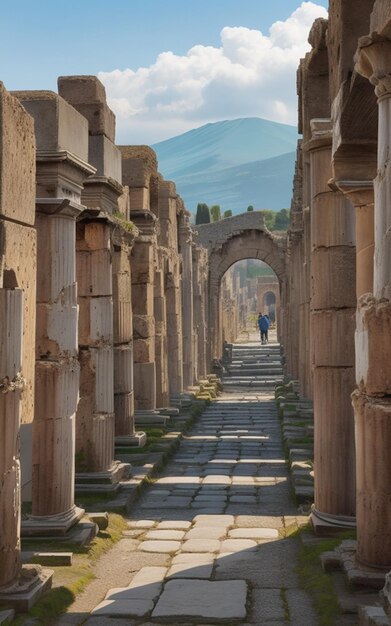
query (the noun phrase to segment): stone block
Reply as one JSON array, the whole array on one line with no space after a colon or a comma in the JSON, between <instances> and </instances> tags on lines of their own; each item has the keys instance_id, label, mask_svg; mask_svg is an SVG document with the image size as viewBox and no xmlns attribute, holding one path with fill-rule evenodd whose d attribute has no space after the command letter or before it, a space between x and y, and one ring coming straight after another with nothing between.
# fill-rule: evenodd
<instances>
[{"instance_id":1,"label":"stone block","mask_svg":"<svg viewBox=\"0 0 391 626\"><path fill-rule=\"evenodd\" d=\"M21 423L29 423L33 420L34 410L33 397L34 399L35 357L36 296L36 234L35 229L4 220L0 220L0 246L1 254L3 287L7 289L21 288L24 292L23 341L23 375L26 381L26 386L21 399Z\"/></svg>"},{"instance_id":2,"label":"stone block","mask_svg":"<svg viewBox=\"0 0 391 626\"><path fill-rule=\"evenodd\" d=\"M56 93L48 91L20 91L15 93L23 106L34 119L34 125L37 151L52 152L66 151L76 156L84 162L88 162L88 123L80 113Z\"/></svg>"},{"instance_id":3,"label":"stone block","mask_svg":"<svg viewBox=\"0 0 391 626\"><path fill-rule=\"evenodd\" d=\"M109 524L109 517L107 512L102 512L104 513L88 513L88 516L91 521L97 525L100 530L106 530Z\"/></svg>"},{"instance_id":4,"label":"stone block","mask_svg":"<svg viewBox=\"0 0 391 626\"><path fill-rule=\"evenodd\" d=\"M356 307L356 264L355 247L344 247L322 248L313 251L312 256L312 289L311 307L314 309L328 309L335 308Z\"/></svg>"},{"instance_id":5,"label":"stone block","mask_svg":"<svg viewBox=\"0 0 391 626\"><path fill-rule=\"evenodd\" d=\"M40 261L37 271L37 302L52 303L63 300L62 295L64 288L70 289L74 284L76 271L74 251L75 243L75 225L74 221L61 215L48 217L38 212L36 221L37 235L37 255ZM69 292L68 299L73 295Z\"/></svg>"},{"instance_id":6,"label":"stone block","mask_svg":"<svg viewBox=\"0 0 391 626\"><path fill-rule=\"evenodd\" d=\"M384 301L369 300L359 305L356 317L356 381L360 388L364 389L370 395L391 395L391 389L391 303Z\"/></svg>"},{"instance_id":7,"label":"stone block","mask_svg":"<svg viewBox=\"0 0 391 626\"><path fill-rule=\"evenodd\" d=\"M115 433L116 437L121 437L134 436L134 394L133 391L130 393L115 394L114 398L115 420Z\"/></svg>"},{"instance_id":8,"label":"stone block","mask_svg":"<svg viewBox=\"0 0 391 626\"><path fill-rule=\"evenodd\" d=\"M121 152L115 145L115 144L104 135L98 134L100 135L91 135L89 139L89 163L96 168L96 175L111 178L121 183L122 179L122 169Z\"/></svg>"},{"instance_id":9,"label":"stone block","mask_svg":"<svg viewBox=\"0 0 391 626\"><path fill-rule=\"evenodd\" d=\"M148 283L139 285L132 284L132 297L133 313L134 317L132 322L135 323L135 318L137 315L144 316L153 314L153 284Z\"/></svg>"},{"instance_id":10,"label":"stone block","mask_svg":"<svg viewBox=\"0 0 391 626\"><path fill-rule=\"evenodd\" d=\"M0 149L0 215L25 224L33 225L35 218L35 147L34 122L16 98L6 91L3 85L0 81L0 135L2 139Z\"/></svg>"},{"instance_id":11,"label":"stone block","mask_svg":"<svg viewBox=\"0 0 391 626\"><path fill-rule=\"evenodd\" d=\"M154 362L147 363L134 363L134 383L135 405L135 409L154 409L156 406L156 366Z\"/></svg>"},{"instance_id":12,"label":"stone block","mask_svg":"<svg viewBox=\"0 0 391 626\"><path fill-rule=\"evenodd\" d=\"M134 363L145 363L153 361L155 356L155 345L154 338L152 337L148 339L140 339L134 340L133 344L134 348Z\"/></svg>"},{"instance_id":13,"label":"stone block","mask_svg":"<svg viewBox=\"0 0 391 626\"><path fill-rule=\"evenodd\" d=\"M113 350L111 346L104 346L99 348L81 349L79 357L81 369L80 378L80 400L78 410L78 415L85 412L87 415L95 412L100 413L114 413L113 380Z\"/></svg>"},{"instance_id":14,"label":"stone block","mask_svg":"<svg viewBox=\"0 0 391 626\"><path fill-rule=\"evenodd\" d=\"M132 283L133 285L149 283L153 283L154 279L154 265L152 260L148 261L142 260L137 259L132 262Z\"/></svg>"},{"instance_id":15,"label":"stone block","mask_svg":"<svg viewBox=\"0 0 391 626\"><path fill-rule=\"evenodd\" d=\"M314 365L317 366L352 367L355 361L354 341L355 321L355 309L341 309L336 311L325 310L312 312L311 324L313 345L312 345Z\"/></svg>"},{"instance_id":16,"label":"stone block","mask_svg":"<svg viewBox=\"0 0 391 626\"><path fill-rule=\"evenodd\" d=\"M355 246L356 236L355 229L354 208L350 201L341 193L330 192L329 194L323 194L313 199L311 206L311 241L313 248L337 246Z\"/></svg>"},{"instance_id":17,"label":"stone block","mask_svg":"<svg viewBox=\"0 0 391 626\"><path fill-rule=\"evenodd\" d=\"M115 140L115 116L108 106L106 100L106 93L103 85L96 76L65 76L58 78L58 88L59 94L84 116L88 121L90 135L106 135L113 143Z\"/></svg>"},{"instance_id":18,"label":"stone block","mask_svg":"<svg viewBox=\"0 0 391 626\"><path fill-rule=\"evenodd\" d=\"M71 418L75 414L78 400L79 380L79 366L77 358L60 361L37 361L36 366L35 407L35 413L34 422L56 420L67 417Z\"/></svg>"},{"instance_id":19,"label":"stone block","mask_svg":"<svg viewBox=\"0 0 391 626\"><path fill-rule=\"evenodd\" d=\"M186 580L179 579L170 581L165 585L164 590L152 614L152 618L176 619L195 618L202 620L244 620L246 616L246 604L247 588L245 580L216 581Z\"/></svg>"},{"instance_id":20,"label":"stone block","mask_svg":"<svg viewBox=\"0 0 391 626\"><path fill-rule=\"evenodd\" d=\"M123 345L114 347L114 394L126 394L132 392L133 388L133 347L128 345Z\"/></svg>"},{"instance_id":21,"label":"stone block","mask_svg":"<svg viewBox=\"0 0 391 626\"><path fill-rule=\"evenodd\" d=\"M114 293L113 298L114 309L113 312L113 330L114 344L122 344L131 342L133 335L133 318L132 305L131 301L121 300L117 300Z\"/></svg>"},{"instance_id":22,"label":"stone block","mask_svg":"<svg viewBox=\"0 0 391 626\"><path fill-rule=\"evenodd\" d=\"M76 283L72 287L63 289L62 299L54 304L37 303L36 316L37 314L36 331L36 350L37 358L59 358L71 356L77 356L78 345L77 341L78 327L78 310L76 294Z\"/></svg>"},{"instance_id":23,"label":"stone block","mask_svg":"<svg viewBox=\"0 0 391 626\"><path fill-rule=\"evenodd\" d=\"M155 335L155 320L153 316L149 315L139 315L135 314L133 320L133 335L135 340L143 339L147 339Z\"/></svg>"},{"instance_id":24,"label":"stone block","mask_svg":"<svg viewBox=\"0 0 391 626\"><path fill-rule=\"evenodd\" d=\"M129 187L129 206L130 212L140 210L148 210L150 207L150 193L148 187Z\"/></svg>"},{"instance_id":25,"label":"stone block","mask_svg":"<svg viewBox=\"0 0 391 626\"><path fill-rule=\"evenodd\" d=\"M102 249L89 252L82 250L77 250L77 273L78 293L79 297L108 296L112 295L111 250Z\"/></svg>"},{"instance_id":26,"label":"stone block","mask_svg":"<svg viewBox=\"0 0 391 626\"><path fill-rule=\"evenodd\" d=\"M84 346L98 346L105 343L109 343L113 341L113 302L111 296L105 296L101 297L79 297L79 345Z\"/></svg>"}]
</instances>

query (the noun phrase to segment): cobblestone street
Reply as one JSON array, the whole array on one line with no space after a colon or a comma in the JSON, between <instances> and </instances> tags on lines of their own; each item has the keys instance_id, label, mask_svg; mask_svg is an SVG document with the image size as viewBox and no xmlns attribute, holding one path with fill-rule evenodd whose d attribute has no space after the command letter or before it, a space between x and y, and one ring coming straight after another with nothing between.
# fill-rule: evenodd
<instances>
[{"instance_id":1,"label":"cobblestone street","mask_svg":"<svg viewBox=\"0 0 391 626\"><path fill-rule=\"evenodd\" d=\"M225 394L209 406L180 446L175 456L133 509L128 534L101 562L102 571L127 568L128 575L100 578L92 583L85 594L78 599L61 623L81 623L89 612L88 626L102 626L106 624L152 624L163 620L171 624L226 623L313 626L317 623L308 595L300 589L295 571L297 540L285 537L287 528L307 520L303 516L298 520L296 507L292 502L289 476L282 446L280 428L275 403L269 392L255 393L244 389Z\"/></svg>"}]
</instances>

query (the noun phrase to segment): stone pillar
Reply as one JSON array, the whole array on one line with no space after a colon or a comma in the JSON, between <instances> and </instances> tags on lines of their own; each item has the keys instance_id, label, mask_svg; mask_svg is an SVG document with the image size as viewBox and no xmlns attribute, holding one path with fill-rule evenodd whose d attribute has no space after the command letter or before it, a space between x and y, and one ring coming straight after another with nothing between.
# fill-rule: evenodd
<instances>
[{"instance_id":1,"label":"stone pillar","mask_svg":"<svg viewBox=\"0 0 391 626\"><path fill-rule=\"evenodd\" d=\"M389 160L391 129L391 41L380 35L386 14L375 10L371 19L371 31L375 35L361 39L356 69L374 85L379 107L377 176L374 182L375 205L374 218L375 244L373 294L360 297L357 312L356 349L356 379L359 389L352 395L355 412L357 457L357 528L358 544L356 557L361 563L386 570L391 569L391 538L389 530L391 515L390 485L391 481L391 388L391 210L390 200L391 168Z\"/></svg>"},{"instance_id":2,"label":"stone pillar","mask_svg":"<svg viewBox=\"0 0 391 626\"><path fill-rule=\"evenodd\" d=\"M313 515L313 525L355 525L355 471L354 424L349 395L354 388L354 312L356 303L355 286L355 246L354 207L341 192L329 188L328 184L331 174L331 120L311 120L312 138L305 148L310 151L311 177L311 214L312 276L311 317L315 438L315 507Z\"/></svg>"},{"instance_id":3,"label":"stone pillar","mask_svg":"<svg viewBox=\"0 0 391 626\"><path fill-rule=\"evenodd\" d=\"M37 168L36 193L38 255L36 347L36 371L35 410L32 438L32 516L22 524L22 534L65 534L80 518L84 511L74 506L75 415L79 394L79 367L77 357L78 317L75 256L75 220L84 208L80 203L82 186L86 178L96 171L88 162L88 121L57 94L44 91L30 92L15 92L20 101L34 119Z\"/></svg>"},{"instance_id":4,"label":"stone pillar","mask_svg":"<svg viewBox=\"0 0 391 626\"><path fill-rule=\"evenodd\" d=\"M182 258L182 322L183 344L183 384L185 389L194 384L193 375L193 335L194 331L193 324L193 278L192 255L192 235L189 220L189 214L182 214L182 219L179 228L179 241L180 251Z\"/></svg>"},{"instance_id":5,"label":"stone pillar","mask_svg":"<svg viewBox=\"0 0 391 626\"><path fill-rule=\"evenodd\" d=\"M2 348L0 352L0 473L1 480L0 501L0 522L2 531L0 537L0 594L3 589L13 585L17 580L21 570L20 551L20 482L19 437L21 398L23 387L22 359L23 315L24 302L22 289L14 289L0 288L0 344Z\"/></svg>"},{"instance_id":6,"label":"stone pillar","mask_svg":"<svg viewBox=\"0 0 391 626\"><path fill-rule=\"evenodd\" d=\"M130 256L136 234L131 231L126 233L120 224L114 229L112 239L113 247L112 251L113 269L113 330L114 352L114 399L115 421L115 442L124 445L133 441L136 436L134 421L133 357L133 322L131 284L131 271Z\"/></svg>"},{"instance_id":7,"label":"stone pillar","mask_svg":"<svg viewBox=\"0 0 391 626\"><path fill-rule=\"evenodd\" d=\"M75 222L83 207L66 199L53 199L38 200L36 221L38 262L37 284L36 381L35 414L33 429L33 472L32 515L29 523L24 524L24 533L45 532L63 534L85 513L74 505L75 453L75 419L79 390L78 333L78 311L76 287Z\"/></svg>"},{"instance_id":8,"label":"stone pillar","mask_svg":"<svg viewBox=\"0 0 391 626\"><path fill-rule=\"evenodd\" d=\"M168 356L168 365L169 387L170 395L182 393L184 388L183 381L183 355L182 332L182 318L181 314L182 300L180 277L180 262L178 258L171 258L168 269L166 290L167 324Z\"/></svg>"},{"instance_id":9,"label":"stone pillar","mask_svg":"<svg viewBox=\"0 0 391 626\"><path fill-rule=\"evenodd\" d=\"M20 555L21 511L20 433L21 422L32 424L34 411L35 326L36 260L36 235L34 227L35 211L35 142L33 121L15 97L11 96L0 82L0 530L0 603L9 606L18 606L21 588L28 595L34 587L36 600L46 585L50 585L52 572L40 572L39 566L24 566L30 570L22 574Z\"/></svg>"},{"instance_id":10,"label":"stone pillar","mask_svg":"<svg viewBox=\"0 0 391 626\"><path fill-rule=\"evenodd\" d=\"M125 197L125 206L119 207L119 198L123 199L121 151L114 145L115 133L115 116L107 105L105 89L102 83L94 76L68 76L58 78L59 93L88 120L89 134L89 162L96 168L96 172L85 181L82 196L83 204L92 209L94 214L101 212L102 218L110 216L107 225L101 227L107 229L112 261L112 290L107 280L107 293L94 303L103 304L105 298L112 298L112 320L106 319L107 327L103 327L103 318L101 330L108 346L112 343L114 359L114 391L115 435L121 438L121 443L126 442L126 437L134 440L133 373L132 325L131 296L130 252L136 232L129 218L129 207ZM100 433L106 432L108 449L108 456L103 463L105 469L112 464L112 427L106 418L107 432L103 428ZM87 336L87 345L94 346L92 338ZM105 313L109 313L109 306L105 306ZM108 327L111 323L113 328L111 334ZM90 228L87 217L87 230ZM94 253L94 258L98 258L98 254Z\"/></svg>"},{"instance_id":11,"label":"stone pillar","mask_svg":"<svg viewBox=\"0 0 391 626\"><path fill-rule=\"evenodd\" d=\"M81 369L80 396L77 413L76 453L77 479L80 484L89 480L85 473L98 473L102 482L117 483L124 473L125 468L114 461L114 438L115 432L114 393L113 314L111 236L112 225L106 216L91 216L78 222L77 235L77 260L78 298L80 310L79 323L79 356Z\"/></svg>"},{"instance_id":12,"label":"stone pillar","mask_svg":"<svg viewBox=\"0 0 391 626\"><path fill-rule=\"evenodd\" d=\"M155 272L154 293L155 340L156 374L156 401L157 407L167 407L169 403L168 374L168 363L167 334L167 319L165 289L165 270L167 263L162 247L158 249L158 268Z\"/></svg>"},{"instance_id":13,"label":"stone pillar","mask_svg":"<svg viewBox=\"0 0 391 626\"><path fill-rule=\"evenodd\" d=\"M194 319L194 326L197 338L197 369L194 373L196 380L205 378L207 373L206 350L206 310L205 312L207 293L207 273L208 269L207 260L207 250L199 246L193 246L193 297Z\"/></svg>"}]
</instances>

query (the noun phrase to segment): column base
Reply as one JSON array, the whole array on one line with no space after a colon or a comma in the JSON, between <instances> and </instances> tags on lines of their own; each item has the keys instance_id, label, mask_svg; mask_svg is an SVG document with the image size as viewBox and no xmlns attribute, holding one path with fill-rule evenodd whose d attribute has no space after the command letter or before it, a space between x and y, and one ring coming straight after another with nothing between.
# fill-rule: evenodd
<instances>
[{"instance_id":1,"label":"column base","mask_svg":"<svg viewBox=\"0 0 391 626\"><path fill-rule=\"evenodd\" d=\"M123 463L119 461L114 461L109 469L104 471L76 473L75 478L75 492L79 494L88 494L92 493L97 494L115 494L118 490L120 486L120 481L128 479L131 474L131 465L128 463Z\"/></svg>"},{"instance_id":2,"label":"column base","mask_svg":"<svg viewBox=\"0 0 391 626\"><path fill-rule=\"evenodd\" d=\"M136 427L159 426L165 426L168 420L169 420L169 416L165 415L160 415L157 410L136 410L134 418Z\"/></svg>"},{"instance_id":3,"label":"column base","mask_svg":"<svg viewBox=\"0 0 391 626\"><path fill-rule=\"evenodd\" d=\"M323 513L314 508L313 508L310 516L314 532L318 536L328 536L337 534L344 530L354 530L356 527L356 518L348 516L340 516Z\"/></svg>"},{"instance_id":4,"label":"column base","mask_svg":"<svg viewBox=\"0 0 391 626\"><path fill-rule=\"evenodd\" d=\"M133 434L135 435L124 435L115 437L115 449L126 447L137 447L141 448L145 446L147 440L147 436L145 432L140 431Z\"/></svg>"},{"instance_id":5,"label":"column base","mask_svg":"<svg viewBox=\"0 0 391 626\"><path fill-rule=\"evenodd\" d=\"M0 605L6 605L13 608L16 612L27 613L34 605L45 591L50 588L52 584L53 570L47 569L43 569L39 566L35 565L23 565L18 579L14 584L0 590Z\"/></svg>"},{"instance_id":6,"label":"column base","mask_svg":"<svg viewBox=\"0 0 391 626\"><path fill-rule=\"evenodd\" d=\"M78 523L85 514L85 510L74 505L69 511L57 515L39 516L30 515L27 519L22 520L21 531L22 536L29 537L33 536L48 537L59 536L63 537L69 533L70 529Z\"/></svg>"},{"instance_id":7,"label":"column base","mask_svg":"<svg viewBox=\"0 0 391 626\"><path fill-rule=\"evenodd\" d=\"M333 552L326 552L321 555L322 566L325 571L329 571L340 568L344 574L350 587L357 589L381 590L384 586L388 569L383 569L366 566L359 562L357 558L357 542L354 540L343 540Z\"/></svg>"}]
</instances>

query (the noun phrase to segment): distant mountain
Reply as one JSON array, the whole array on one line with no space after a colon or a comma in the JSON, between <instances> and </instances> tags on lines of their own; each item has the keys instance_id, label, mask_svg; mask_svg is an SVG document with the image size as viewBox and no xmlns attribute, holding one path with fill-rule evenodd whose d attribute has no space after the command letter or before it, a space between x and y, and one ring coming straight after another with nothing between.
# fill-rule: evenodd
<instances>
[{"instance_id":1,"label":"distant mountain","mask_svg":"<svg viewBox=\"0 0 391 626\"><path fill-rule=\"evenodd\" d=\"M296 146L298 135L295 127L258 118L245 118L208 124L152 146L157 153L160 171L166 179L173 180L188 209L194 212L198 202L221 205L222 211L232 209L234 213L243 212L250 203L256 208L278 209L289 207L291 198Z\"/></svg>"}]
</instances>

